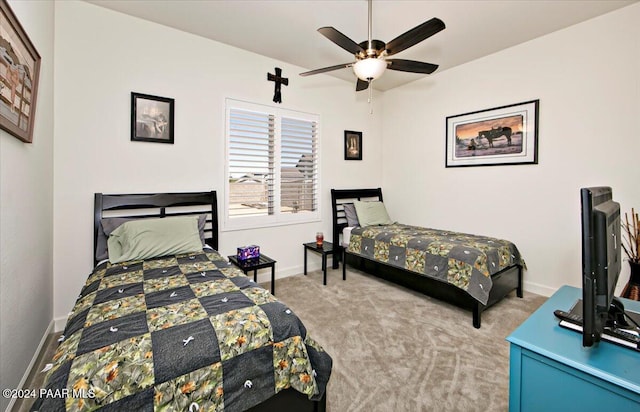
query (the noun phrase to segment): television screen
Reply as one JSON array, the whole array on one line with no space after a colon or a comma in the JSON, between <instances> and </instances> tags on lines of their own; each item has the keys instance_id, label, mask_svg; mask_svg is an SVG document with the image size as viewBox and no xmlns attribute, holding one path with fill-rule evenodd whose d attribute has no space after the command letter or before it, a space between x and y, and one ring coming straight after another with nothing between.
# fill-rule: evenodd
<instances>
[{"instance_id":1,"label":"television screen","mask_svg":"<svg viewBox=\"0 0 640 412\"><path fill-rule=\"evenodd\" d=\"M620 205L612 199L612 189L608 187L581 188L582 224L582 258L583 274L582 278L583 288L583 346L590 346L599 341L610 316L610 309L614 301L614 293L621 267L621 238Z\"/></svg>"},{"instance_id":2,"label":"television screen","mask_svg":"<svg viewBox=\"0 0 640 412\"><path fill-rule=\"evenodd\" d=\"M590 187L581 189L582 253L582 299L577 301L568 312L558 309L553 312L560 320L560 326L582 333L582 344L586 347L594 346L602 339L640 352L640 313L626 310L621 300L615 297L614 294L622 263L621 217L619 204L613 200L611 187Z\"/></svg>"}]
</instances>

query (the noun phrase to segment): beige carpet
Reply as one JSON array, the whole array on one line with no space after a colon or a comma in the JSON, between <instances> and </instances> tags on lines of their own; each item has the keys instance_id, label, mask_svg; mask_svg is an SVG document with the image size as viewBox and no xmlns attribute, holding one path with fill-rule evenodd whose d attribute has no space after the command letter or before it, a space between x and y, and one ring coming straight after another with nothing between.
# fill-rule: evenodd
<instances>
[{"instance_id":1,"label":"beige carpet","mask_svg":"<svg viewBox=\"0 0 640 412\"><path fill-rule=\"evenodd\" d=\"M306 325L310 335L319 342L334 360L333 372L328 387L328 410L332 412L383 411L508 411L509 345L504 339L547 299L527 292L521 300L514 293L482 314L482 329L473 328L469 312L349 268L346 281L342 280L341 270L328 271L328 286L322 286L322 272L316 271L306 276L295 276L275 281L277 297L290 306Z\"/></svg>"},{"instance_id":2,"label":"beige carpet","mask_svg":"<svg viewBox=\"0 0 640 412\"><path fill-rule=\"evenodd\" d=\"M346 281L342 281L341 270L328 270L328 286L322 286L322 272L317 272L276 280L276 293L278 298L293 309L306 325L310 335L324 346L335 362L328 388L327 404L329 412L387 412L448 411L508 411L509 345L504 339L547 298L527 293L522 300L512 295L482 314L482 329L474 329L471 323L471 313L349 268ZM52 334L25 387L41 388L44 374L39 372L55 352L57 335ZM17 401L12 411L28 411L32 400Z\"/></svg>"}]
</instances>

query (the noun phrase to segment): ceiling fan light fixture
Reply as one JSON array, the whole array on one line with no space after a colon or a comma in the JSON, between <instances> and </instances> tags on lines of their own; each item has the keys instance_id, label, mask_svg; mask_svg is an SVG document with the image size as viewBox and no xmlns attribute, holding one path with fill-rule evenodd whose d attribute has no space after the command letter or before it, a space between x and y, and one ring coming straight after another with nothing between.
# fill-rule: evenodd
<instances>
[{"instance_id":1,"label":"ceiling fan light fixture","mask_svg":"<svg viewBox=\"0 0 640 412\"><path fill-rule=\"evenodd\" d=\"M374 80L378 78L383 74L387 67L387 63L385 59L370 57L372 58L367 58L357 61L353 66L354 72L358 78L365 81L369 81Z\"/></svg>"}]
</instances>

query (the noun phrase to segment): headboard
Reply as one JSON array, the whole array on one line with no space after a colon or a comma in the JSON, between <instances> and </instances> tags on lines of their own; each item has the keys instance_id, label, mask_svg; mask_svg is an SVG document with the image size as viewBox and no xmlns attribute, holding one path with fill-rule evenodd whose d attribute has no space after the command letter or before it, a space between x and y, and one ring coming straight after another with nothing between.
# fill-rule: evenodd
<instances>
[{"instance_id":1,"label":"headboard","mask_svg":"<svg viewBox=\"0 0 640 412\"><path fill-rule=\"evenodd\" d=\"M347 226L347 222L344 210L344 204L351 203L355 200L372 200L383 201L382 188L371 189L331 189L332 205L332 212L333 228L332 241L334 245L333 268L337 268L339 252L340 248L336 247L340 244L340 235L343 229Z\"/></svg>"},{"instance_id":2,"label":"headboard","mask_svg":"<svg viewBox=\"0 0 640 412\"><path fill-rule=\"evenodd\" d=\"M97 264L96 255L97 240L102 217L133 217L140 218L194 215L207 214L205 229L205 243L218 250L218 225L217 198L215 190L207 192L162 193L148 194L109 194L95 193L94 200L94 264Z\"/></svg>"}]
</instances>

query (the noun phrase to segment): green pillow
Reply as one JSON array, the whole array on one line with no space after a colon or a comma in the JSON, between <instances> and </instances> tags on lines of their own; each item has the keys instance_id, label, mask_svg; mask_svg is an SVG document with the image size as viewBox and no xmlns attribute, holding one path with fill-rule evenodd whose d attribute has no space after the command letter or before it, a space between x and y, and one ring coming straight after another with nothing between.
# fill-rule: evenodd
<instances>
[{"instance_id":1,"label":"green pillow","mask_svg":"<svg viewBox=\"0 0 640 412\"><path fill-rule=\"evenodd\" d=\"M390 218L383 203L378 201L354 201L354 205L356 210L359 223L362 227L377 225L387 225L395 223Z\"/></svg>"},{"instance_id":2,"label":"green pillow","mask_svg":"<svg viewBox=\"0 0 640 412\"><path fill-rule=\"evenodd\" d=\"M202 251L202 244L199 234L197 216L185 216L179 217L134 220L124 223L112 232L108 239L109 261L113 263L135 260L139 260L168 255Z\"/></svg>"},{"instance_id":3,"label":"green pillow","mask_svg":"<svg viewBox=\"0 0 640 412\"><path fill-rule=\"evenodd\" d=\"M112 217L110 218L102 218L98 230L95 255L95 259L99 262L108 259L109 255L107 245L109 235L117 228L124 223L129 221L141 219L136 217ZM198 223L199 233L203 246L205 245L205 230L207 214L202 214L198 216Z\"/></svg>"}]
</instances>

